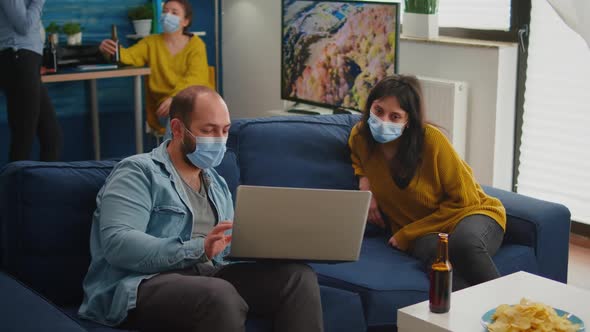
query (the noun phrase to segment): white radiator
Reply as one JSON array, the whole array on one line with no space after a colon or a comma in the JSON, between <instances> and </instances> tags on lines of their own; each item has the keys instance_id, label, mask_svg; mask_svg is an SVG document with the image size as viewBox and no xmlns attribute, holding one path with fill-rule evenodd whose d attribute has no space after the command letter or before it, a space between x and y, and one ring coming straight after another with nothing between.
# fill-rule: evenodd
<instances>
[{"instance_id":1,"label":"white radiator","mask_svg":"<svg viewBox=\"0 0 590 332\"><path fill-rule=\"evenodd\" d=\"M468 89L468 84L465 82L418 76L422 86L425 103L426 113L426 120L438 126L446 134L461 157L465 159L466 144Z\"/></svg>"}]
</instances>

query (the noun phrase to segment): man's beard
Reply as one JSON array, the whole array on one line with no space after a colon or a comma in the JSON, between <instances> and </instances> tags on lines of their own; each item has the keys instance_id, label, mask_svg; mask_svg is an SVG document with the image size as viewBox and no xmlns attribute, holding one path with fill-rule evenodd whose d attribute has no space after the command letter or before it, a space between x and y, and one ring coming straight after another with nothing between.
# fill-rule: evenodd
<instances>
[{"instance_id":1,"label":"man's beard","mask_svg":"<svg viewBox=\"0 0 590 332\"><path fill-rule=\"evenodd\" d=\"M190 165L194 166L187 156L189 154L193 152L194 152L196 146L196 142L194 142L187 137L189 136L185 134L183 137L182 143L180 148L184 161L189 165Z\"/></svg>"}]
</instances>

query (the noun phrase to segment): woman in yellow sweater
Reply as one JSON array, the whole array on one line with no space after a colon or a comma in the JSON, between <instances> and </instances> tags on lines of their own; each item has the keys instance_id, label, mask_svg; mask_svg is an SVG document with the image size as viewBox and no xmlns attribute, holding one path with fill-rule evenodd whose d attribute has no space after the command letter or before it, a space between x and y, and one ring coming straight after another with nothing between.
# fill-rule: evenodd
<instances>
[{"instance_id":1,"label":"woman in yellow sweater","mask_svg":"<svg viewBox=\"0 0 590 332\"><path fill-rule=\"evenodd\" d=\"M450 233L449 242L450 257L454 267L454 289L459 289L499 277L497 269L491 258L501 245L506 223L505 209L498 199L486 195L475 179L471 169L460 157L444 134L434 126L425 122L423 98L418 80L412 76L395 75L382 80L370 92L362 119L352 130L349 140L354 171L359 178L359 189L372 191L373 195L368 222L384 228L390 228L393 235L388 244L419 258L428 268L435 258L437 250L437 233L442 232Z\"/></svg>"},{"instance_id":2,"label":"woman in yellow sweater","mask_svg":"<svg viewBox=\"0 0 590 332\"><path fill-rule=\"evenodd\" d=\"M179 92L191 85L203 85L215 89L210 83L207 58L205 44L200 38L191 34L188 30L192 22L192 8L189 0L167 0L164 5L161 21L164 33L160 34L147 36L130 48L120 47L120 61L124 64L136 66L143 66L147 65L152 69L148 80L146 104L147 119L148 125L162 135L165 131L165 123L167 119L172 98ZM117 45L112 40L108 39L101 42L100 49L105 54L113 55L116 51Z\"/></svg>"}]
</instances>

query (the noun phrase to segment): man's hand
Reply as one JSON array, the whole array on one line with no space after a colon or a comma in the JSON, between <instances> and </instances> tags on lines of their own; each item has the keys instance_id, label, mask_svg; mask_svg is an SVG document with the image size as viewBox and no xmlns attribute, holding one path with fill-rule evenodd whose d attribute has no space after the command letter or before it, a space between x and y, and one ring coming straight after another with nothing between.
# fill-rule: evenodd
<instances>
[{"instance_id":1,"label":"man's hand","mask_svg":"<svg viewBox=\"0 0 590 332\"><path fill-rule=\"evenodd\" d=\"M398 248L398 244L395 238L393 237L395 236L393 236L389 239L388 244L395 248Z\"/></svg>"},{"instance_id":2,"label":"man's hand","mask_svg":"<svg viewBox=\"0 0 590 332\"><path fill-rule=\"evenodd\" d=\"M170 107L170 106L172 102L172 97L169 97L161 103L156 113L158 117L166 117L169 115Z\"/></svg>"},{"instance_id":3,"label":"man's hand","mask_svg":"<svg viewBox=\"0 0 590 332\"><path fill-rule=\"evenodd\" d=\"M113 40L109 39L104 39L99 46L99 49L101 53L108 55L113 55L116 53L117 49L117 45Z\"/></svg>"},{"instance_id":4,"label":"man's hand","mask_svg":"<svg viewBox=\"0 0 590 332\"><path fill-rule=\"evenodd\" d=\"M222 221L224 222L219 222L207 236L205 239L205 244L204 244L206 256L210 259L216 256L224 250L231 242L232 236L230 235L225 235L224 232L229 230L233 228L233 223L229 221Z\"/></svg>"}]
</instances>

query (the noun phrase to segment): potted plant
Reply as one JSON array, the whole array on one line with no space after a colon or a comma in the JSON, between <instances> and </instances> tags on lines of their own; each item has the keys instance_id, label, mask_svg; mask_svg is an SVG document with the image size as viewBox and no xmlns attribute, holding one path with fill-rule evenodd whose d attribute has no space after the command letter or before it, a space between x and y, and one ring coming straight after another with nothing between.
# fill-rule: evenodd
<instances>
[{"instance_id":1,"label":"potted plant","mask_svg":"<svg viewBox=\"0 0 590 332\"><path fill-rule=\"evenodd\" d=\"M59 41L59 32L61 32L61 27L54 22L51 22L46 28L45 30L48 35L49 33L49 42L54 45L58 45Z\"/></svg>"},{"instance_id":2,"label":"potted plant","mask_svg":"<svg viewBox=\"0 0 590 332\"><path fill-rule=\"evenodd\" d=\"M152 3L130 8L128 12L128 18L132 21L135 31L137 35L143 37L149 35L151 31L153 12Z\"/></svg>"},{"instance_id":3,"label":"potted plant","mask_svg":"<svg viewBox=\"0 0 590 332\"><path fill-rule=\"evenodd\" d=\"M425 38L429 39L438 37L438 0L405 0L405 7L403 19L403 34L406 36Z\"/></svg>"},{"instance_id":4,"label":"potted plant","mask_svg":"<svg viewBox=\"0 0 590 332\"><path fill-rule=\"evenodd\" d=\"M63 31L67 36L67 44L70 45L81 45L82 37L82 29L80 24L75 22L71 22L64 24L64 25L62 29Z\"/></svg>"}]
</instances>

